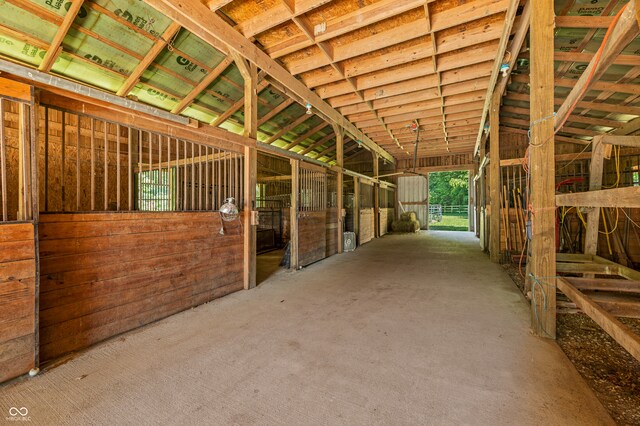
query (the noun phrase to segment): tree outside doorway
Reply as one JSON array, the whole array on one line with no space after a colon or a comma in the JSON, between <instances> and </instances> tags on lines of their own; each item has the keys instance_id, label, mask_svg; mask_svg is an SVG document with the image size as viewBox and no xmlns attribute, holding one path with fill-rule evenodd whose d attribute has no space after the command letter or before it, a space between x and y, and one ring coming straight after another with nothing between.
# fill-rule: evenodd
<instances>
[{"instance_id":1,"label":"tree outside doorway","mask_svg":"<svg viewBox=\"0 0 640 426\"><path fill-rule=\"evenodd\" d=\"M469 195L469 176L468 171L453 171L449 172L434 172L429 174L429 229L434 230L465 231L469 231L469 213L468 209Z\"/></svg>"}]
</instances>

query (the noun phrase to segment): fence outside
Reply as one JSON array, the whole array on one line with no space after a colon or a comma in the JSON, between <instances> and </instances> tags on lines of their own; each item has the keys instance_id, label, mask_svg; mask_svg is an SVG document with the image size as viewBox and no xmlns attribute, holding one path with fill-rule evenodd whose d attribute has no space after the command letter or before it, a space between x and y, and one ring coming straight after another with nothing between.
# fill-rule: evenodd
<instances>
[{"instance_id":1,"label":"fence outside","mask_svg":"<svg viewBox=\"0 0 640 426\"><path fill-rule=\"evenodd\" d=\"M451 205L429 204L429 222L441 222L444 215L464 215L468 216L469 210L469 205Z\"/></svg>"}]
</instances>

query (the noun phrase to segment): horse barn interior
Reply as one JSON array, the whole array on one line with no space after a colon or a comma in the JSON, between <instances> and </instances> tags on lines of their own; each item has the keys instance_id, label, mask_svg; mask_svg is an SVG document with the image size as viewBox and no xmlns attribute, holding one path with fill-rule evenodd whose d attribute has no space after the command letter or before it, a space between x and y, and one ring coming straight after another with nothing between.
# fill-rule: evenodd
<instances>
[{"instance_id":1,"label":"horse barn interior","mask_svg":"<svg viewBox=\"0 0 640 426\"><path fill-rule=\"evenodd\" d=\"M161 424L181 422L215 424L640 424L640 7L633 0L6 0L0 2L0 417L43 424ZM429 179L434 173L464 171L466 232L431 230ZM395 232L397 223L414 217L421 222L417 232Z\"/></svg>"}]
</instances>

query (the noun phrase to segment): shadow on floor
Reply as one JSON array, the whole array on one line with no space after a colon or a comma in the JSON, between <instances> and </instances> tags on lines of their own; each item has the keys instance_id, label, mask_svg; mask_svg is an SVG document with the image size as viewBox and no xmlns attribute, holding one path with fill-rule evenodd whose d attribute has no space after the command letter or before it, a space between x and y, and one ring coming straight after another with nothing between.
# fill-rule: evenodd
<instances>
[{"instance_id":1,"label":"shadow on floor","mask_svg":"<svg viewBox=\"0 0 640 426\"><path fill-rule=\"evenodd\" d=\"M284 249L280 249L257 255L256 266L257 266L256 275L256 284L259 285L277 272L282 269L280 263L284 254Z\"/></svg>"}]
</instances>

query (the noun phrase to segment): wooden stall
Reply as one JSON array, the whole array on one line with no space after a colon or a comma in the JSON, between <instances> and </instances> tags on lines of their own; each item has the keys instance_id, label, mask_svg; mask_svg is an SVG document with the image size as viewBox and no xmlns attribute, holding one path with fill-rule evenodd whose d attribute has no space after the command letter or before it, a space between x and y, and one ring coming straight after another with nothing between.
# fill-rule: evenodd
<instances>
[{"instance_id":1,"label":"wooden stall","mask_svg":"<svg viewBox=\"0 0 640 426\"><path fill-rule=\"evenodd\" d=\"M33 107L32 92L29 86L0 78L3 95L0 99L0 311L0 383L26 373L38 364L37 347L38 336L37 329L38 257L36 249L37 239L34 226L34 199L33 195L35 154L33 129L29 124L33 117Z\"/></svg>"},{"instance_id":2,"label":"wooden stall","mask_svg":"<svg viewBox=\"0 0 640 426\"><path fill-rule=\"evenodd\" d=\"M394 188L384 186L380 188L379 207L379 235L382 236L391 231L391 224L395 216L395 211L394 207L395 193Z\"/></svg>"},{"instance_id":3,"label":"wooden stall","mask_svg":"<svg viewBox=\"0 0 640 426\"><path fill-rule=\"evenodd\" d=\"M374 199L373 195L374 191L374 187L371 181L360 179L359 182L360 186L359 197L359 227L358 240L360 245L367 243L374 239L375 237Z\"/></svg>"},{"instance_id":4,"label":"wooden stall","mask_svg":"<svg viewBox=\"0 0 640 426\"><path fill-rule=\"evenodd\" d=\"M37 269L35 245L34 225L30 223L0 223L0 382L19 376L27 372L36 365L37 334L36 327L36 313Z\"/></svg>"},{"instance_id":5,"label":"wooden stall","mask_svg":"<svg viewBox=\"0 0 640 426\"><path fill-rule=\"evenodd\" d=\"M117 212L112 213L42 214L39 223L41 273L40 296L40 346L41 360L46 361L72 351L84 348L102 340L241 289L243 285L242 272L242 228L239 221L223 223L218 212L153 213L137 212ZM224 235L219 231L224 227Z\"/></svg>"},{"instance_id":6,"label":"wooden stall","mask_svg":"<svg viewBox=\"0 0 640 426\"><path fill-rule=\"evenodd\" d=\"M298 216L298 266L305 266L325 258L327 253L327 173L325 169L302 163L299 168L299 191Z\"/></svg>"},{"instance_id":7,"label":"wooden stall","mask_svg":"<svg viewBox=\"0 0 640 426\"><path fill-rule=\"evenodd\" d=\"M84 348L110 337L243 288L243 228L240 216L227 223L217 211L231 198L237 206L243 206L243 154L174 137L44 105L40 114L39 162L40 208L42 212L38 226L41 276L40 295L40 360L50 360L69 352Z\"/></svg>"},{"instance_id":8,"label":"wooden stall","mask_svg":"<svg viewBox=\"0 0 640 426\"><path fill-rule=\"evenodd\" d=\"M259 213L259 223L257 231L257 252L261 253L285 247L290 238L290 229L291 183L291 167L288 159L274 156L259 152L257 162L258 175L257 180L257 209Z\"/></svg>"},{"instance_id":9,"label":"wooden stall","mask_svg":"<svg viewBox=\"0 0 640 426\"><path fill-rule=\"evenodd\" d=\"M338 235L342 230L340 225L339 214L342 213L338 211L337 174L328 170L327 175L327 188L326 221L326 244L325 257L329 257L338 253Z\"/></svg>"}]
</instances>

